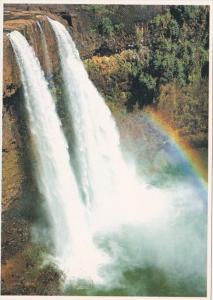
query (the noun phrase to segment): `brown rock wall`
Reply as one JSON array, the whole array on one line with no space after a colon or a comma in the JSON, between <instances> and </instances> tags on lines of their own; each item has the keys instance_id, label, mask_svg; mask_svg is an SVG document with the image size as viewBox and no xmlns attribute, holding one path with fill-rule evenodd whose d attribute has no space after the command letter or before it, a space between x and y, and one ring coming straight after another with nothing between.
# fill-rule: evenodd
<instances>
[{"instance_id":1,"label":"brown rock wall","mask_svg":"<svg viewBox=\"0 0 213 300\"><path fill-rule=\"evenodd\" d=\"M4 10L4 17L3 53L3 106L2 123L3 127L2 146L2 212L5 212L17 206L22 198L24 191L33 185L33 180L31 172L32 166L28 138L28 132L26 126L24 103L21 91L22 86L19 69L11 43L7 34L15 29L20 32L25 36L29 43L33 48L38 58L45 73L47 73L48 68L45 57L41 34L37 22L38 20L45 34L48 50L49 57L51 61L52 70L55 75L60 69L60 64L55 36L49 23L46 15L61 22L66 26L66 22L58 16L54 15L47 11L30 11Z\"/></svg>"},{"instance_id":2,"label":"brown rock wall","mask_svg":"<svg viewBox=\"0 0 213 300\"><path fill-rule=\"evenodd\" d=\"M22 33L33 47L34 50L38 58L45 73L47 72L47 65L45 62L44 48L43 50L41 39L41 35L38 26L36 22L39 21L42 26L46 39L48 47L49 56L52 64L53 73L57 73L60 67L60 64L58 54L57 45L54 34L50 25L47 19L46 15L43 15L38 12L28 14L24 13L13 13L13 18L9 19L4 22L3 53L3 97L9 97L14 94L21 85L19 70L11 44L7 35L7 33L16 30ZM48 15L54 19L58 19L58 17L50 14Z\"/></svg>"},{"instance_id":3,"label":"brown rock wall","mask_svg":"<svg viewBox=\"0 0 213 300\"><path fill-rule=\"evenodd\" d=\"M17 126L17 119L14 113L13 109L13 105L8 106L3 106L3 122L2 151L2 169L3 167L2 176L2 211L4 211L14 204L17 199L21 196L23 184L25 180L25 174L22 163L22 151L20 151L22 144L21 136Z\"/></svg>"}]
</instances>

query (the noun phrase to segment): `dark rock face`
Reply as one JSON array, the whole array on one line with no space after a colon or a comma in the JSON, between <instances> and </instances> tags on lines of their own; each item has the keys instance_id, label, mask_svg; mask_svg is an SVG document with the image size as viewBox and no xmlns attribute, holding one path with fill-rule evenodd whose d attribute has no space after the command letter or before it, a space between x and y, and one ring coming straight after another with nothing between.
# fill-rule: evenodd
<instances>
[{"instance_id":1,"label":"dark rock face","mask_svg":"<svg viewBox=\"0 0 213 300\"><path fill-rule=\"evenodd\" d=\"M52 61L53 72L57 73L60 65L59 61L56 41L50 25L46 17L47 16L42 15L37 12L31 13L24 12L22 13L17 12L10 14L9 12L6 14L10 15L10 19L4 22L4 47L3 51L4 55L3 60L3 98L9 97L16 92L21 85L19 70L11 44L7 35L7 33L11 31L16 30L22 33L33 47L37 56L38 57L44 71L47 72L47 68L44 59L44 55L41 41L41 37L40 32L38 26L36 22L39 21L45 33L46 38L47 42L50 60ZM57 19L57 16L53 16L49 14L50 17Z\"/></svg>"},{"instance_id":2,"label":"dark rock face","mask_svg":"<svg viewBox=\"0 0 213 300\"><path fill-rule=\"evenodd\" d=\"M46 36L49 54L52 64L53 72L57 73L60 67L56 41L52 30L47 19L46 14L52 18L58 20L66 25L68 23L59 17L48 12L32 11L5 10L4 21L3 54L3 105L2 122L3 126L2 155L2 163L3 167L2 176L2 251L1 255L2 263L2 294L25 294L33 292L33 286L27 286L27 279L23 276L30 268L27 263L25 264L26 258L25 249L30 247L31 233L31 226L36 216L36 204L38 208L38 195L32 172L32 167L33 157L31 157L31 152L29 140L30 138L27 124L25 108L19 69L11 44L7 35L10 31L17 30L22 33L33 47L45 73L48 71L42 46L40 32L36 22L39 21ZM29 284L33 284L32 278ZM39 294L36 290L35 294Z\"/></svg>"},{"instance_id":3,"label":"dark rock face","mask_svg":"<svg viewBox=\"0 0 213 300\"><path fill-rule=\"evenodd\" d=\"M3 73L4 79L4 84L3 89L5 98L15 93L16 89L21 86L20 78L16 62L14 56L13 51L6 34L12 30L17 30L24 34L28 41L33 46L36 53L45 72L47 71L44 62L44 57L40 37L40 33L36 21L40 22L44 30L48 45L49 55L53 65L53 72L57 73L59 69L59 59L57 53L57 44L55 40L54 35L46 17L48 16L59 21L65 25L70 32L74 40L82 58L83 59L92 57L94 55L110 55L121 52L127 49L133 49L137 47L135 40L135 26L140 22L144 22L153 15L162 10L162 6L136 6L114 5L106 8L102 5L94 5L96 8L93 9L93 5L41 5L15 4L8 4L4 6L4 69ZM113 23L113 34L107 35L100 34L98 29L103 19L109 13ZM122 29L115 29L120 26ZM103 13L104 9L108 12Z\"/></svg>"},{"instance_id":4,"label":"dark rock face","mask_svg":"<svg viewBox=\"0 0 213 300\"><path fill-rule=\"evenodd\" d=\"M45 60L44 50L42 46L41 35L37 22L41 25L46 37L49 57L52 63L53 76L57 77L60 70L60 60L58 54L57 43L51 27L48 21L47 16L64 24L71 34L76 44L82 58L90 58L94 55L100 57L104 55L109 56L127 49L133 36L124 32L107 37L100 34L97 29L101 18L87 8L77 5L28 5L24 4L4 5L3 65L3 132L2 155L3 170L2 179L2 276L2 294L31 295L56 295L61 293L60 288L61 273L48 266L41 270L37 268L40 263L39 256L43 249L37 249L31 240L31 226L41 217L41 213L38 209L42 197L37 190L32 171L34 159L32 152L28 127L22 90L22 84L19 70L13 50L7 34L14 30L21 32L26 38L34 50L46 75L48 75L48 67ZM106 80L106 73L99 85L108 91L115 87L112 83L113 79ZM119 82L125 85L127 72L125 72Z\"/></svg>"},{"instance_id":5,"label":"dark rock face","mask_svg":"<svg viewBox=\"0 0 213 300\"><path fill-rule=\"evenodd\" d=\"M51 27L48 21L47 16L63 23L70 32L83 59L90 58L95 55L99 57L113 55L121 52L126 49L135 47L134 42L135 37L133 31L136 21L139 16L137 11L129 11L132 17L131 24L123 30L118 31L114 30L113 34L107 36L99 33L98 27L103 18L102 10L107 8L99 6L94 11L91 5L38 5L16 4L9 4L4 6L3 73L3 97L4 101L3 114L3 203L7 206L20 196L23 182L25 177L20 158L23 142L18 131L20 120L17 116L17 109L16 102L19 102L23 96L18 95L22 85L20 77L19 70L13 50L7 34L13 30L17 30L22 33L33 47L44 71L47 75L48 68L43 51L40 31L37 22L41 24L46 38L49 56L52 63L53 75L57 75L60 70L60 62L58 54L57 43ZM125 6L115 6L111 8L107 6L112 19L115 24L122 24L126 19L126 14L129 9ZM102 79L101 87L107 90L112 88L110 81L114 81L112 78L106 79L107 74ZM113 11L122 12L121 17L113 17ZM121 78L122 83L127 81L127 71ZM13 170L13 185L9 178L10 174L10 170ZM97 86L99 85L97 80Z\"/></svg>"},{"instance_id":6,"label":"dark rock face","mask_svg":"<svg viewBox=\"0 0 213 300\"><path fill-rule=\"evenodd\" d=\"M59 69L59 60L57 52L57 45L51 28L46 17L37 12L27 12L5 11L3 47L3 117L2 121L3 125L2 162L3 166L2 179L2 210L3 212L15 206L22 195L29 178L33 178L26 169L30 170L30 160L28 156L29 152L27 140L28 135L27 130L26 123L24 119L24 106L23 95L21 92L21 82L19 70L13 50L7 34L13 30L17 30L22 33L33 47L45 72L47 72L47 68L44 59L43 51L40 38L40 32L36 22L39 21L46 35L48 45L49 55L52 62L53 72L57 73ZM48 14L53 18L57 19L59 17Z\"/></svg>"},{"instance_id":7,"label":"dark rock face","mask_svg":"<svg viewBox=\"0 0 213 300\"><path fill-rule=\"evenodd\" d=\"M66 20L69 26L72 26L72 16L68 13L69 14L65 13L62 13L60 14L62 18Z\"/></svg>"},{"instance_id":8,"label":"dark rock face","mask_svg":"<svg viewBox=\"0 0 213 300\"><path fill-rule=\"evenodd\" d=\"M47 65L45 62L45 57L42 46L40 30L37 24L38 20L41 25L45 34L50 58L54 75L58 73L60 68L60 61L59 59L57 45L53 31L47 19L48 16L63 23L71 33L75 41L80 52L81 57L91 57L96 51L100 55L108 53L109 54L114 52L116 47L116 42L113 38L109 37L106 42L98 33L91 29L91 24L99 23L99 19L94 21L94 14L88 11L88 9L83 9L78 5L27 5L23 4L15 5L4 5L4 25L3 48L3 97L4 101L3 110L3 145L2 149L3 155L3 197L2 202L3 206L3 210L7 210L21 197L24 184L27 177L25 168L27 163L23 161L21 153L25 150L23 136L27 134L20 131L20 125L23 120L23 116L18 114L18 108L21 104L24 108L23 97L20 93L22 85L19 70L13 50L7 34L14 30L21 32L32 46L38 58L45 73L47 74Z\"/></svg>"}]
</instances>

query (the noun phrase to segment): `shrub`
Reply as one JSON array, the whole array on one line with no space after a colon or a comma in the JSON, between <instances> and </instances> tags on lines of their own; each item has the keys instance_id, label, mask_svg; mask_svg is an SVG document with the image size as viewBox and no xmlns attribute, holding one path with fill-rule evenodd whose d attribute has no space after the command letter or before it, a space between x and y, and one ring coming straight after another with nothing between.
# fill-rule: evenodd
<instances>
[{"instance_id":1,"label":"shrub","mask_svg":"<svg viewBox=\"0 0 213 300\"><path fill-rule=\"evenodd\" d=\"M100 34L105 35L111 35L114 29L111 19L107 17L104 17L100 23L98 27L99 31Z\"/></svg>"}]
</instances>

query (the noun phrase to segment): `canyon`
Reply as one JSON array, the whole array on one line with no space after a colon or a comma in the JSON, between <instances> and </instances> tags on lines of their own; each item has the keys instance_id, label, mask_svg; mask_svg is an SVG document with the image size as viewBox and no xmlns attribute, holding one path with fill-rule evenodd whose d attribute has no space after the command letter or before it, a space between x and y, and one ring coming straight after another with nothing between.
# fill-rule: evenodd
<instances>
[{"instance_id":1,"label":"canyon","mask_svg":"<svg viewBox=\"0 0 213 300\"><path fill-rule=\"evenodd\" d=\"M116 5L112 8L100 5L44 5L6 4L4 8L3 63L3 98L2 121L3 126L2 151L2 294L61 295L61 280L63 276L57 268L49 264L42 269L38 268L46 252L46 248L32 243L32 230L35 220L40 221L43 225L43 213L40 209L42 202L34 171L36 164L32 134L29 129L29 117L26 112L24 101L23 84L14 52L8 34L13 31L17 31L25 37L34 50L45 76L54 99L66 135L69 130L67 123L67 112L63 107L63 80L61 62L64 58L59 55L57 40L48 18L63 24L75 43L90 79L106 102L116 120L117 125L120 131L121 140L125 142L128 150L136 155L137 172L145 171L149 182L155 181L155 173L161 168L162 157L158 158L154 161L153 157L170 143L164 135L159 133L149 118L149 109L159 115L180 137L188 145L197 151L197 159L204 167L204 180L207 180L208 122L208 79L205 68L208 58L203 59L202 71L203 75L197 79L195 74L195 81L184 86L180 90L176 79L168 82L156 84L159 90L151 101L147 100L152 94L148 89L156 81L149 77L144 88L143 75L140 71L141 64L146 64L152 50L150 44L150 20L158 14L166 15L167 8L162 6L135 8ZM164 275L160 270L147 267L146 271L149 278L149 272L154 283L164 281ZM166 176L176 172L182 178L182 169L172 170L162 176L161 182L169 180ZM202 287L194 292L200 295L205 295L205 281L202 276ZM86 103L79 112L80 116L90 110L90 106ZM82 122L78 116L74 116L76 128L72 126L77 131ZM198 185L200 198L205 198L205 190ZM80 290L71 290L68 294L85 294ZM151 161L143 169L144 157ZM46 47L42 41L42 33L42 29L46 40ZM136 275L126 272L126 276L131 281L131 277ZM63 62L63 72L66 73L66 63ZM69 84L69 76L67 72L66 88ZM190 296L190 288L183 293ZM127 20L127 9L132 18ZM47 61L46 49L48 54L51 67ZM74 147L71 140L68 144L70 148ZM203 220L202 229L205 233L205 225ZM95 152L96 143L91 153ZM168 295L173 292L167 289ZM143 145L143 152L139 152ZM77 159L81 161L81 154ZM156 293L160 292L157 286ZM80 92L77 98L81 98ZM107 161L107 155L103 155Z\"/></svg>"}]
</instances>

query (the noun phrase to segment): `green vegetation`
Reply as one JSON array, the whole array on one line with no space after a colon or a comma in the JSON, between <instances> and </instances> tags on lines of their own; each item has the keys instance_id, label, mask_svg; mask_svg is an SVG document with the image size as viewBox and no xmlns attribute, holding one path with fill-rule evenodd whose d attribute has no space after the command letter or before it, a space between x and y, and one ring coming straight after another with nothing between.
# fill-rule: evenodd
<instances>
[{"instance_id":1,"label":"green vegetation","mask_svg":"<svg viewBox=\"0 0 213 300\"><path fill-rule=\"evenodd\" d=\"M92 18L91 19L91 27L96 29L100 35L104 35L108 34L108 30L102 30L102 27L110 28L111 32L112 33L116 34L122 30L127 33L135 34L135 24L139 22L145 22L155 15L163 10L163 6L159 5L158 6L154 5L145 6L143 5L109 5L92 4L88 5L79 5L80 10L85 12L89 14Z\"/></svg>"},{"instance_id":2,"label":"green vegetation","mask_svg":"<svg viewBox=\"0 0 213 300\"><path fill-rule=\"evenodd\" d=\"M208 72L209 24L209 6L184 6L177 6L163 7L160 12L146 23L139 18L137 24L135 6L130 9L129 14L134 16L134 49L126 50L108 57L94 57L84 62L91 78L95 83L99 90L109 102L118 101L125 103L128 111L132 111L136 104L140 109L147 105L153 105L166 117L173 127L182 129L180 133L194 145L206 147L208 137ZM99 29L99 33L109 39L120 29L122 36L127 28L129 21L123 19L126 10L122 6L118 12L115 7L109 7L107 12L102 13ZM145 7L139 7L143 13L143 19L146 14ZM113 17L112 12L118 13Z\"/></svg>"},{"instance_id":3,"label":"green vegetation","mask_svg":"<svg viewBox=\"0 0 213 300\"><path fill-rule=\"evenodd\" d=\"M154 98L158 97L160 93L160 86L175 81L180 88L187 85L195 85L202 79L208 77L208 27L209 9L205 6L172 6L161 15L157 15L147 24L147 34L145 44L149 52L146 63L135 65L137 70L133 75L139 90L139 94L143 95L142 99L138 99L140 107L147 103L152 103Z\"/></svg>"},{"instance_id":4,"label":"green vegetation","mask_svg":"<svg viewBox=\"0 0 213 300\"><path fill-rule=\"evenodd\" d=\"M207 147L208 143L208 85L206 80L202 79L194 85L190 84L185 86L181 88L175 83L170 83L161 86L159 95L158 100L158 104L157 108L164 116L169 115L171 126L179 129L179 134L186 140L192 144L197 147Z\"/></svg>"},{"instance_id":5,"label":"green vegetation","mask_svg":"<svg viewBox=\"0 0 213 300\"><path fill-rule=\"evenodd\" d=\"M109 17L104 17L100 22L98 28L100 34L108 36L116 32L117 33L122 31L124 27L124 23L114 24L114 25Z\"/></svg>"},{"instance_id":6,"label":"green vegetation","mask_svg":"<svg viewBox=\"0 0 213 300\"><path fill-rule=\"evenodd\" d=\"M99 25L99 33L103 35L108 35L112 34L113 30L114 32L114 27L110 18L106 17L104 18L103 18Z\"/></svg>"},{"instance_id":7,"label":"green vegetation","mask_svg":"<svg viewBox=\"0 0 213 300\"><path fill-rule=\"evenodd\" d=\"M128 270L124 272L122 278L117 283L117 287L107 289L93 286L92 282L90 283L83 281L79 281L76 285L72 286L72 285L66 287L65 294L67 296L110 296L135 296L136 294L142 296L162 296L173 297L182 296L189 297L194 294L205 297L205 293L199 290L198 287L193 280L188 285L182 280L174 281L174 274L167 275L165 271L147 264L147 266L143 268L136 267ZM202 278L198 278L202 283L204 285Z\"/></svg>"},{"instance_id":8,"label":"green vegetation","mask_svg":"<svg viewBox=\"0 0 213 300\"><path fill-rule=\"evenodd\" d=\"M96 14L103 15L104 15L108 14L108 10L106 6L104 5L93 4L89 5L82 5L82 8L90 12L92 12Z\"/></svg>"},{"instance_id":9,"label":"green vegetation","mask_svg":"<svg viewBox=\"0 0 213 300\"><path fill-rule=\"evenodd\" d=\"M116 108L116 110L124 105L132 95L131 88L131 81L132 75L131 75L134 71L134 66L133 62L136 60L141 60L142 56L135 50L126 50L118 54L113 55L109 56L94 56L90 59L85 60L84 63L87 70L91 79L94 81L96 86L108 102L110 108Z\"/></svg>"}]
</instances>

